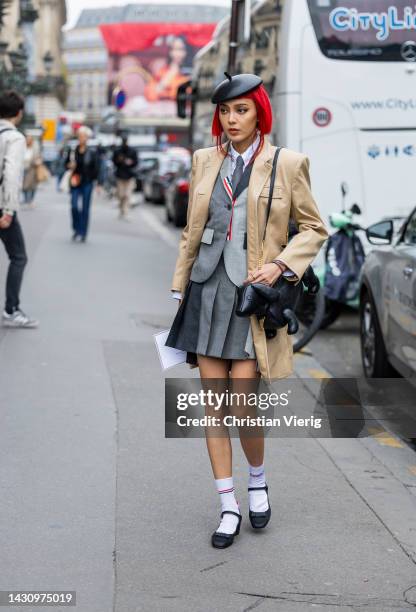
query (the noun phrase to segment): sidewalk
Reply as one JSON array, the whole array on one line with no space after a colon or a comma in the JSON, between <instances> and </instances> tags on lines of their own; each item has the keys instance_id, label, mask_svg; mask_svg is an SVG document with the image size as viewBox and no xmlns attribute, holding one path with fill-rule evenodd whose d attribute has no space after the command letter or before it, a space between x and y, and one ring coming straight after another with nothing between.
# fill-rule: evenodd
<instances>
[{"instance_id":1,"label":"sidewalk","mask_svg":"<svg viewBox=\"0 0 416 612\"><path fill-rule=\"evenodd\" d=\"M117 212L106 200L95 201L89 240L86 244L71 244L67 200L49 187L39 193L39 209L20 213L28 240L30 262L24 284L22 307L42 321L39 330L10 330L0 336L0 402L2 417L0 446L1 528L3 536L0 589L77 590L77 611L90 612L273 610L300 612L315 609L344 611L364 609L373 612L415 610L416 601L416 455L393 437L381 436L358 440L268 439L266 466L273 515L267 531L257 534L248 527L246 464L237 440L233 440L236 486L244 516L240 535L231 549L217 551L208 542L220 516L204 440L164 439L164 382L153 344L152 334L169 326L176 307L168 292L176 253L170 231L161 229L150 207L133 209L131 224L116 221ZM325 376L316 359L307 352L295 358L297 377ZM187 366L169 371L169 376L190 376ZM5 256L0 255L0 275L3 283Z\"/></svg>"}]
</instances>

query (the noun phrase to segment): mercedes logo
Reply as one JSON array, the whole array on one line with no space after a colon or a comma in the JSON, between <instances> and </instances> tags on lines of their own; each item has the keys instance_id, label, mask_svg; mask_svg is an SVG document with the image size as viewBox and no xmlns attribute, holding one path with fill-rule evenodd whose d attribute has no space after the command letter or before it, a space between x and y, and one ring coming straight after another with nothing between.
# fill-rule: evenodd
<instances>
[{"instance_id":1,"label":"mercedes logo","mask_svg":"<svg viewBox=\"0 0 416 612\"><path fill-rule=\"evenodd\" d=\"M416 62L416 42L412 41L406 41L408 42L404 42L401 46L400 52L403 59L408 62Z\"/></svg>"}]
</instances>

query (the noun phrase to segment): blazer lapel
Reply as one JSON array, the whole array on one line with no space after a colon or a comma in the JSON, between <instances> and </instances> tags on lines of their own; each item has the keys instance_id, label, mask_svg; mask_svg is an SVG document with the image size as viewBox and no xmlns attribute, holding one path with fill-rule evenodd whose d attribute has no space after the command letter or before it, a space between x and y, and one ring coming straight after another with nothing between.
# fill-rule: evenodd
<instances>
[{"instance_id":1,"label":"blazer lapel","mask_svg":"<svg viewBox=\"0 0 416 612\"><path fill-rule=\"evenodd\" d=\"M196 196L195 207L197 210L197 217L199 225L200 224L204 226L208 217L209 205L211 197L217 177L224 160L223 154L214 150L207 158L204 162L203 169L203 175L201 180L196 186Z\"/></svg>"},{"instance_id":2,"label":"blazer lapel","mask_svg":"<svg viewBox=\"0 0 416 612\"><path fill-rule=\"evenodd\" d=\"M221 177L223 180L227 177L230 177L231 164L231 160L229 156L227 154L227 157L226 157L221 165L220 171Z\"/></svg>"},{"instance_id":3,"label":"blazer lapel","mask_svg":"<svg viewBox=\"0 0 416 612\"><path fill-rule=\"evenodd\" d=\"M265 137L263 148L260 153L256 158L253 164L248 190L247 213L247 228L248 236L254 241L248 249L249 253L259 253L259 246L264 228L258 227L258 212L257 207L259 195L271 174L274 150L267 138ZM249 262L249 267L258 266L254 260Z\"/></svg>"}]
</instances>

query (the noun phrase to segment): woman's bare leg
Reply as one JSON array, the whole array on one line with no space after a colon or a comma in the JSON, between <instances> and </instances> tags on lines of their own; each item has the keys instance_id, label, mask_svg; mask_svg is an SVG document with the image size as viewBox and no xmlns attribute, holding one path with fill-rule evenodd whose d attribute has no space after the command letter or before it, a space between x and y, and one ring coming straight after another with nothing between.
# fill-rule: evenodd
<instances>
[{"instance_id":1,"label":"woman's bare leg","mask_svg":"<svg viewBox=\"0 0 416 612\"><path fill-rule=\"evenodd\" d=\"M256 371L256 360L250 359L246 360L233 360L231 369L232 391L238 393L256 393L260 377L260 373ZM264 458L264 434L262 426L255 426L257 427L239 428L240 441L248 462L252 466L257 466L262 465ZM241 416L256 416L256 409L250 407L244 406L237 410L233 407L233 414L237 414Z\"/></svg>"},{"instance_id":2,"label":"woman's bare leg","mask_svg":"<svg viewBox=\"0 0 416 612\"><path fill-rule=\"evenodd\" d=\"M215 480L232 476L232 447L228 432L228 428L224 427L207 427L205 430L207 448ZM205 390L210 389L220 393L225 391L228 386L229 378L229 360L222 359L204 356L197 354L198 362L202 384ZM208 406L205 413L210 416L221 417L223 414L222 409L215 411Z\"/></svg>"}]
</instances>

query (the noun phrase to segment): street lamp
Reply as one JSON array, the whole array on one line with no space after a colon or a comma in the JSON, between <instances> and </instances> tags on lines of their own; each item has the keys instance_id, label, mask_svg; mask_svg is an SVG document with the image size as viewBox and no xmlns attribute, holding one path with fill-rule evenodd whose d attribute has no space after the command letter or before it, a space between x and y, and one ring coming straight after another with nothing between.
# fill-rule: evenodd
<instances>
[{"instance_id":1,"label":"street lamp","mask_svg":"<svg viewBox=\"0 0 416 612\"><path fill-rule=\"evenodd\" d=\"M45 70L48 76L50 76L53 66L54 62L54 58L51 53L50 51L47 51L42 58Z\"/></svg>"}]
</instances>

